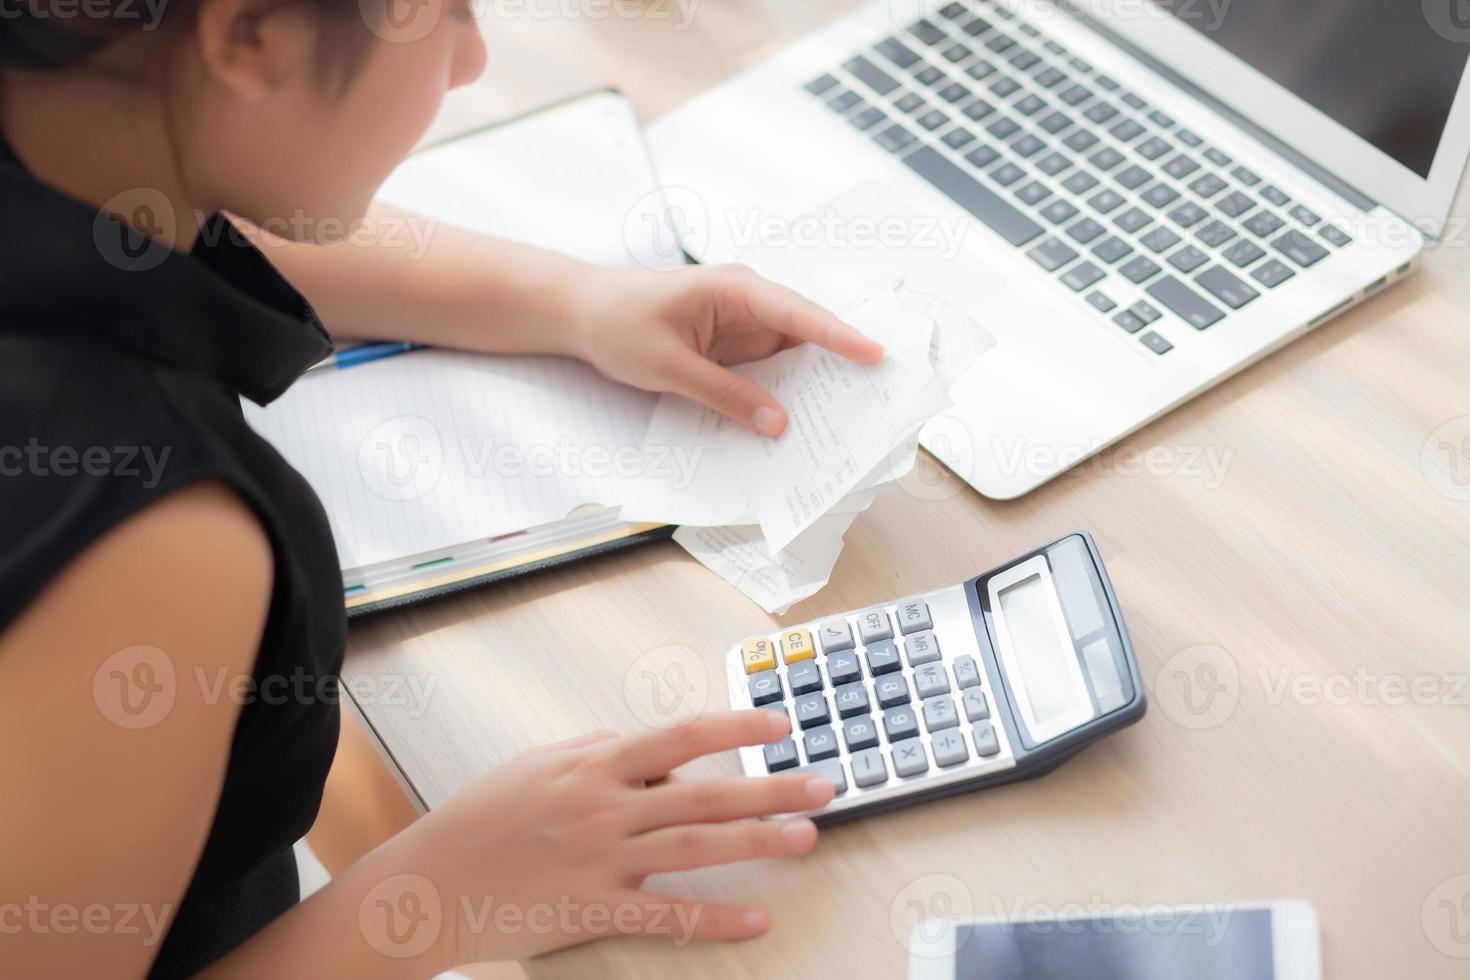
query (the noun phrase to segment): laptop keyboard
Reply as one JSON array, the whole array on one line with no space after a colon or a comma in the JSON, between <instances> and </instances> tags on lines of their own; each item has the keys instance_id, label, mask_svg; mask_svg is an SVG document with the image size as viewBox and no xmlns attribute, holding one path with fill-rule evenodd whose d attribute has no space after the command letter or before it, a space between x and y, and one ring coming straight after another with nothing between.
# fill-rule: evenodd
<instances>
[{"instance_id":1,"label":"laptop keyboard","mask_svg":"<svg viewBox=\"0 0 1470 980\"><path fill-rule=\"evenodd\" d=\"M804 88L1017 249L1155 355L1167 354L1181 337L1180 323L1205 331L1352 241L1351 237L1172 118L996 3L979 0L950 4L806 84Z\"/></svg>"}]
</instances>

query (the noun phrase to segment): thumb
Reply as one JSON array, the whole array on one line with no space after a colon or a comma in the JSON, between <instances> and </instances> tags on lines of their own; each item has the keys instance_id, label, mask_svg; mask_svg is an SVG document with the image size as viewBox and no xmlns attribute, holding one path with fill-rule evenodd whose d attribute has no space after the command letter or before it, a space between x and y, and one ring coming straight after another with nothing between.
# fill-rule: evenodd
<instances>
[{"instance_id":1,"label":"thumb","mask_svg":"<svg viewBox=\"0 0 1470 980\"><path fill-rule=\"evenodd\" d=\"M672 388L675 392L716 410L725 416L765 436L774 437L784 431L787 421L786 413L780 404L760 386L739 374L691 351L677 371Z\"/></svg>"}]
</instances>

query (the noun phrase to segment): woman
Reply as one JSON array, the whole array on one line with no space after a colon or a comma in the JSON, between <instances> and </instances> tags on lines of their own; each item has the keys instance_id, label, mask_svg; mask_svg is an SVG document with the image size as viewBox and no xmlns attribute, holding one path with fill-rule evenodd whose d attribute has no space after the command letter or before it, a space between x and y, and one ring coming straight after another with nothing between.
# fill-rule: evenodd
<instances>
[{"instance_id":1,"label":"woman","mask_svg":"<svg viewBox=\"0 0 1470 980\"><path fill-rule=\"evenodd\" d=\"M395 248L326 243L317 229L354 229L378 184L424 131L446 90L475 78L486 58L466 3L433 8L432 29L406 41L367 0L173 0L165 6L124 0L37 0L7 7L0 23L0 466L0 781L7 789L0 867L0 920L7 977L426 977L461 962L526 956L618 931L715 940L758 936L768 925L759 907L695 904L643 891L648 873L809 851L816 836L810 820L752 821L825 804L833 787L800 773L759 781L664 781L671 770L701 755L783 738L788 722L766 711L705 715L682 729L620 737L606 732L532 752L487 775L299 903L291 845L311 827L338 735L338 710L317 697L223 697L217 679L331 678L340 666L344 632L340 577L323 511L304 481L242 423L238 398L269 402L330 347L320 319L358 334L497 352L554 352L584 358L614 379L688 395L768 435L785 428L781 406L724 366L807 340L870 363L882 349L807 301L735 267L658 274L602 270L528 248L443 231L418 261ZM539 928L465 917L493 895L494 908L603 910L552 917ZM297 243L268 239L253 226L299 229ZM231 231L225 210L261 249Z\"/></svg>"}]
</instances>

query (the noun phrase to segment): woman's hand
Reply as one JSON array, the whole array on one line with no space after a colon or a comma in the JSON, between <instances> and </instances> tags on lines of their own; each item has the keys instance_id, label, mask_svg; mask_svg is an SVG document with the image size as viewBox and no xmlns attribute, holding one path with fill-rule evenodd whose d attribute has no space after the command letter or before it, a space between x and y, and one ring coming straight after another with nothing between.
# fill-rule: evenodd
<instances>
[{"instance_id":1,"label":"woman's hand","mask_svg":"<svg viewBox=\"0 0 1470 980\"><path fill-rule=\"evenodd\" d=\"M768 392L725 366L765 357L801 342L811 342L864 364L876 363L883 355L882 347L813 302L740 266L725 265L657 272L599 269L579 285L574 350L606 376L650 391L678 393L712 408L763 435L778 436L786 426L786 411Z\"/></svg>"},{"instance_id":2,"label":"woman's hand","mask_svg":"<svg viewBox=\"0 0 1470 980\"><path fill-rule=\"evenodd\" d=\"M813 848L818 831L808 818L760 821L750 818L819 808L831 800L834 786L821 776L794 773L758 779L665 780L674 769L704 755L775 741L789 734L789 720L768 710L704 714L682 727L628 736L602 732L532 751L491 772L400 835L389 847L408 848L413 857L399 867L418 867L436 891L442 913L445 963L526 957L608 935L639 933L677 941L751 938L766 931L769 918L760 907L702 903L643 890L647 875L754 859L799 855Z\"/></svg>"}]
</instances>

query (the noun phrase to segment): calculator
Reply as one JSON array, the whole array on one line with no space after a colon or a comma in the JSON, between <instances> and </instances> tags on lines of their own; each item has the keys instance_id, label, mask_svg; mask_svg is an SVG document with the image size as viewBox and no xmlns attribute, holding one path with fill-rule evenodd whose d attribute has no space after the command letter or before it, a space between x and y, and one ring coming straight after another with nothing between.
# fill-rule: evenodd
<instances>
[{"instance_id":1,"label":"calculator","mask_svg":"<svg viewBox=\"0 0 1470 980\"><path fill-rule=\"evenodd\" d=\"M749 638L726 655L732 708L761 708L787 714L793 735L775 744L740 748L741 768L751 778L795 770L818 772L836 784L834 800L811 816L820 824L964 791L1042 775L1090 743L1141 718L1146 708L1139 672L1117 602L1092 537L1079 530L958 585Z\"/></svg>"}]
</instances>

